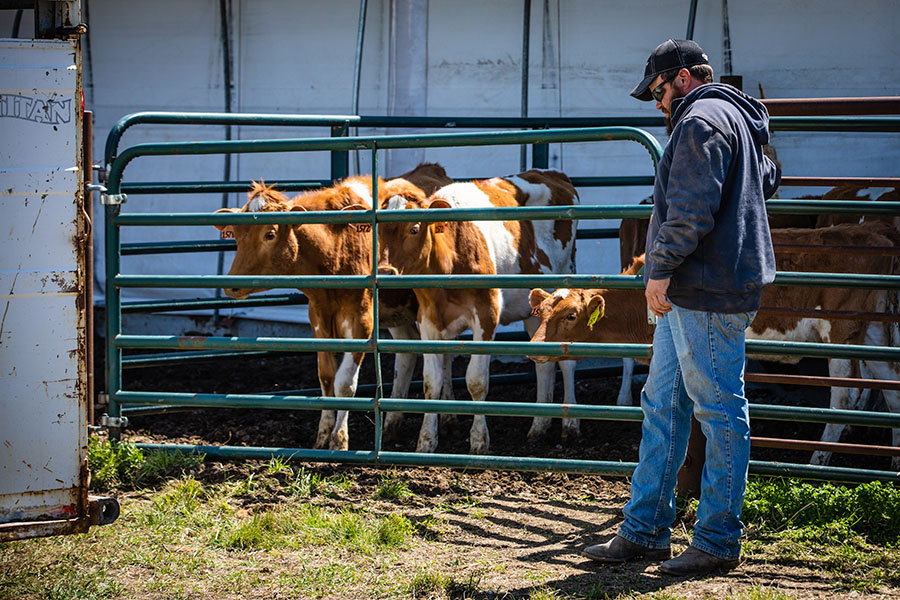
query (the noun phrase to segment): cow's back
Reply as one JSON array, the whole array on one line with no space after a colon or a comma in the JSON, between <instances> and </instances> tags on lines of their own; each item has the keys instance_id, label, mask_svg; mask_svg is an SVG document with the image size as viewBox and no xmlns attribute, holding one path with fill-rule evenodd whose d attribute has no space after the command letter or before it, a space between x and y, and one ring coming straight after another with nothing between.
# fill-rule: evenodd
<instances>
[{"instance_id":1,"label":"cow's back","mask_svg":"<svg viewBox=\"0 0 900 600\"><path fill-rule=\"evenodd\" d=\"M762 306L781 309L876 312L894 310L891 292L875 289L785 286L767 286L763 293ZM868 322L859 320L806 318L768 315L763 311L753 322L748 330L748 338L863 344ZM781 253L776 256L777 270L787 272L889 274L897 273L897 258L888 256L871 256L838 250L826 253L812 253L801 249L796 252ZM888 223L868 223L864 225L844 224L815 229L793 228L772 230L773 243L777 245L848 246L872 246L891 247L894 243L884 234L891 229Z\"/></svg>"},{"instance_id":2,"label":"cow's back","mask_svg":"<svg viewBox=\"0 0 900 600\"><path fill-rule=\"evenodd\" d=\"M496 274L528 274L571 273L575 272L575 229L578 223L574 220L476 221L471 224L481 234L477 242L487 246ZM446 186L435 194L458 208L564 206L578 204L578 195L566 174L553 171L531 170L518 175ZM506 323L525 318L530 312L527 289L502 289L501 293L501 322Z\"/></svg>"}]
</instances>

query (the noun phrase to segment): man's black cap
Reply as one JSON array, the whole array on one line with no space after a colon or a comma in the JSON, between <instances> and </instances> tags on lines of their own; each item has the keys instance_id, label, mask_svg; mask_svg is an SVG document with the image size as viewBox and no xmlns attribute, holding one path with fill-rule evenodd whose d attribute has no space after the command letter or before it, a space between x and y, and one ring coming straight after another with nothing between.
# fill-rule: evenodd
<instances>
[{"instance_id":1,"label":"man's black cap","mask_svg":"<svg viewBox=\"0 0 900 600\"><path fill-rule=\"evenodd\" d=\"M649 56L644 73L644 79L631 91L630 95L642 101L648 101L653 100L649 87L658 74L672 70L702 64L709 64L708 57L697 43L691 40L676 40L670 39L660 44Z\"/></svg>"}]
</instances>

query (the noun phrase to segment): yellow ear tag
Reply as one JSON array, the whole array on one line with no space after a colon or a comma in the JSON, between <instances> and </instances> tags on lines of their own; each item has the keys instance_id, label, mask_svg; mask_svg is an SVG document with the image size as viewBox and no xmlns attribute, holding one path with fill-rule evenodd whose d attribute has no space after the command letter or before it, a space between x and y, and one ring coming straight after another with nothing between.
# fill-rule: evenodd
<instances>
[{"instance_id":1,"label":"yellow ear tag","mask_svg":"<svg viewBox=\"0 0 900 600\"><path fill-rule=\"evenodd\" d=\"M605 314L605 306L598 306L593 312L590 316L587 324L589 327L594 325L598 320L603 318ZM601 308L604 310L601 313Z\"/></svg>"}]
</instances>

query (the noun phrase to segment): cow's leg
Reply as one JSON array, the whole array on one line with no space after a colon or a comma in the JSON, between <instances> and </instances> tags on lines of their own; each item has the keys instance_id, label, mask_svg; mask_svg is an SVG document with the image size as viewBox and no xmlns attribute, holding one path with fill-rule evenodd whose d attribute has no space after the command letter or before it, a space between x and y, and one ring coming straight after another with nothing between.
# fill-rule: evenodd
<instances>
[{"instance_id":1,"label":"cow's leg","mask_svg":"<svg viewBox=\"0 0 900 600\"><path fill-rule=\"evenodd\" d=\"M423 367L424 393L426 399L436 399L441 390L443 375L442 355L426 354L423 357L424 369ZM431 413L424 414L417 445L417 452L429 453L434 452L438 444L438 415Z\"/></svg>"},{"instance_id":2,"label":"cow's leg","mask_svg":"<svg viewBox=\"0 0 900 600\"><path fill-rule=\"evenodd\" d=\"M854 408L859 401L860 390L855 388L845 388L833 386L831 389L830 408L834 409L849 410ZM834 377L851 377L851 361L844 359L829 359L829 376ZM838 442L847 425L830 423L826 425L820 440L824 442ZM824 451L815 451L811 458L811 464L818 465L827 465L832 453Z\"/></svg>"},{"instance_id":3,"label":"cow's leg","mask_svg":"<svg viewBox=\"0 0 900 600\"><path fill-rule=\"evenodd\" d=\"M536 399L538 403L552 403L554 390L556 363L552 362L536 364ZM550 417L535 417L526 438L531 443L535 443L543 438L546 434L551 422ZM538 319L531 317L524 320L525 329L529 337L533 336L539 324Z\"/></svg>"},{"instance_id":4,"label":"cow's leg","mask_svg":"<svg viewBox=\"0 0 900 600\"><path fill-rule=\"evenodd\" d=\"M489 373L490 355L472 355L467 368L466 381L467 387L473 401L484 401L487 395L489 384ZM489 434L485 415L473 415L473 422L470 432L470 453L475 454L487 454L490 445Z\"/></svg>"},{"instance_id":5,"label":"cow's leg","mask_svg":"<svg viewBox=\"0 0 900 600\"><path fill-rule=\"evenodd\" d=\"M553 392L556 366L556 362L545 362L547 363L536 364L536 373L537 403L552 403L553 399ZM535 417L528 433L527 438L530 443L535 443L542 439L547 433L552 419L548 417Z\"/></svg>"},{"instance_id":6,"label":"cow's leg","mask_svg":"<svg viewBox=\"0 0 900 600\"><path fill-rule=\"evenodd\" d=\"M452 376L452 368L453 354L443 354L442 359L443 383L441 389L441 400L454 400ZM458 422L458 418L456 414L440 414L440 426L446 430L454 428Z\"/></svg>"},{"instance_id":7,"label":"cow's leg","mask_svg":"<svg viewBox=\"0 0 900 600\"><path fill-rule=\"evenodd\" d=\"M416 361L417 355L409 353L395 354L394 373L391 392L391 398L408 398L409 389ZM385 415L384 421L383 438L387 441L396 439L403 419L403 412L390 412ZM418 333L414 327L410 325L389 328L391 335L394 339L418 339Z\"/></svg>"},{"instance_id":8,"label":"cow's leg","mask_svg":"<svg viewBox=\"0 0 900 600\"><path fill-rule=\"evenodd\" d=\"M883 390L883 394L887 406L890 412L894 414L900 414L900 391L894 390ZM893 428L892 433L892 440L894 448L900 448L900 428ZM900 474L900 456L894 456L892 459L892 469ZM900 380L899 376L895 381Z\"/></svg>"},{"instance_id":9,"label":"cow's leg","mask_svg":"<svg viewBox=\"0 0 900 600\"><path fill-rule=\"evenodd\" d=\"M317 353L318 367L318 375L320 386L323 396L334 396L334 378L337 368L333 353L327 352ZM335 423L335 411L327 410L323 410L321 414L316 441L313 448L320 449L327 448L330 442L331 436Z\"/></svg>"},{"instance_id":10,"label":"cow's leg","mask_svg":"<svg viewBox=\"0 0 900 600\"><path fill-rule=\"evenodd\" d=\"M485 400L489 389L490 355L471 355L465 376L467 387L472 401L481 402ZM476 311L471 322L471 328L474 341L488 341L493 340L499 317L499 313L494 313L490 308L480 312ZM490 438L485 415L473 415L473 421L470 433L470 454L486 454L490 446Z\"/></svg>"},{"instance_id":11,"label":"cow's leg","mask_svg":"<svg viewBox=\"0 0 900 600\"><path fill-rule=\"evenodd\" d=\"M576 361L561 361L559 364L563 379L564 403L570 405L576 405L575 390L575 375ZM580 437L580 420L576 418L563 418L562 423L562 433L561 435L563 443L572 441Z\"/></svg>"},{"instance_id":12,"label":"cow's leg","mask_svg":"<svg viewBox=\"0 0 900 600\"><path fill-rule=\"evenodd\" d=\"M881 361L866 361L865 366L869 371L868 375L873 378L888 381L900 381L900 366L896 363L889 363ZM900 414L900 391L894 390L881 390L888 410L891 414ZM894 447L900 448L900 428L894 428L892 431L892 442ZM892 458L892 470L900 472L900 456L896 456ZM891 341L885 340L888 343L878 345L886 345Z\"/></svg>"},{"instance_id":13,"label":"cow's leg","mask_svg":"<svg viewBox=\"0 0 900 600\"><path fill-rule=\"evenodd\" d=\"M635 361L631 358L622 358L623 365L622 380L616 403L619 406L631 406L632 402L631 387L632 389L633 376Z\"/></svg>"},{"instance_id":14,"label":"cow's leg","mask_svg":"<svg viewBox=\"0 0 900 600\"><path fill-rule=\"evenodd\" d=\"M365 355L361 353L349 353L344 353L339 369L335 376L334 383L335 395L342 397L355 397L360 366ZM337 411L334 426L331 432L329 448L333 450L347 450L349 441L348 426L348 410Z\"/></svg>"}]
</instances>

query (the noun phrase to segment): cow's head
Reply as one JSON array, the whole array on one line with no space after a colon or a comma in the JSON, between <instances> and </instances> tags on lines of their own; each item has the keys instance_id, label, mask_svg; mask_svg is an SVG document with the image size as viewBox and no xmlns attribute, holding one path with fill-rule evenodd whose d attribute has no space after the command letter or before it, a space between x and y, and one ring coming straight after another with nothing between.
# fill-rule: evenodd
<instances>
[{"instance_id":1,"label":"cow's head","mask_svg":"<svg viewBox=\"0 0 900 600\"><path fill-rule=\"evenodd\" d=\"M533 316L540 318L540 324L531 339L532 342L576 343L580 342L599 343L621 342L622 332L632 326L650 327L645 320L646 304L642 302L643 294L638 290L572 289L559 289L551 294L541 289L532 289L529 297ZM638 275L644 266L644 255L636 257L634 262L623 271L621 275ZM569 359L567 357L550 357L528 356L537 363Z\"/></svg>"},{"instance_id":2,"label":"cow's head","mask_svg":"<svg viewBox=\"0 0 900 600\"><path fill-rule=\"evenodd\" d=\"M402 274L451 273L454 255L448 236L450 225L446 222L423 222L410 222L384 223L379 225L379 274ZM440 197L439 192L427 199L421 189L402 178L386 182L384 194L380 205L382 210L428 209L433 208L450 208L451 204Z\"/></svg>"},{"instance_id":3,"label":"cow's head","mask_svg":"<svg viewBox=\"0 0 900 600\"><path fill-rule=\"evenodd\" d=\"M228 275L319 275L360 274L354 262L371 266L371 225L304 223L294 224L241 225L217 227L237 241L237 250ZM262 213L296 211L363 210L370 209L371 177L353 177L327 188L305 193L290 199L262 183L253 183L247 203L240 209L222 209L216 212L257 212ZM232 298L244 298L253 293L264 291L270 288L226 288L225 293Z\"/></svg>"},{"instance_id":4,"label":"cow's head","mask_svg":"<svg viewBox=\"0 0 900 600\"><path fill-rule=\"evenodd\" d=\"M603 296L604 290L589 290L559 289L551 294L541 289L532 289L529 297L532 308L532 314L540 319L540 323L530 342L581 342L598 341L595 329L604 326L601 322L605 317L606 302ZM567 357L528 356L536 363L569 359Z\"/></svg>"},{"instance_id":5,"label":"cow's head","mask_svg":"<svg viewBox=\"0 0 900 600\"><path fill-rule=\"evenodd\" d=\"M291 234L292 225L267 224L263 225L216 225L225 238L234 238L238 246L228 275L282 275L292 273L291 264L296 258L297 250L296 241ZM248 200L242 208L224 208L215 212L220 213L256 212L260 213L285 212L295 209L285 195L273 189L274 185L266 186L264 182L253 182L248 196ZM254 293L264 291L270 288L224 288L225 294L232 298L243 299Z\"/></svg>"}]
</instances>

